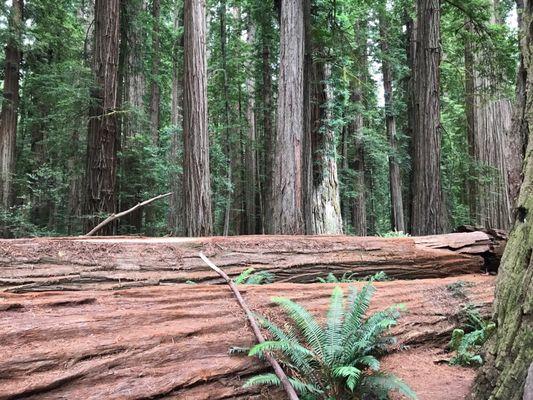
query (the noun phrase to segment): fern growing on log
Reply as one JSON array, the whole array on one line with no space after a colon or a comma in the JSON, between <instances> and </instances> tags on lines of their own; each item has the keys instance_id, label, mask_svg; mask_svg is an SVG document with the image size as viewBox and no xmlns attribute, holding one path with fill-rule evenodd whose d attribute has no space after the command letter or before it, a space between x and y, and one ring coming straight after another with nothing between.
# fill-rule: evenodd
<instances>
[{"instance_id":1,"label":"fern growing on log","mask_svg":"<svg viewBox=\"0 0 533 400\"><path fill-rule=\"evenodd\" d=\"M309 400L326 399L359 399L369 396L380 399L387 399L389 391L395 390L412 399L416 399L415 393L403 382L395 376L381 372L378 358L390 343L394 343L394 338L385 335L388 330L397 323L401 306L394 306L364 318L375 290L370 281L359 291L352 287L345 303L342 288L336 287L333 291L325 323L322 327L308 310L289 299L278 297L272 298L286 313L290 322L282 328L265 318L260 319L263 326L270 333L272 340L258 344L251 348L249 355L262 357L267 352L273 354L285 368L292 384L302 397ZM267 373L251 377L244 386L263 385L280 385L279 379L275 375Z\"/></svg>"}]
</instances>

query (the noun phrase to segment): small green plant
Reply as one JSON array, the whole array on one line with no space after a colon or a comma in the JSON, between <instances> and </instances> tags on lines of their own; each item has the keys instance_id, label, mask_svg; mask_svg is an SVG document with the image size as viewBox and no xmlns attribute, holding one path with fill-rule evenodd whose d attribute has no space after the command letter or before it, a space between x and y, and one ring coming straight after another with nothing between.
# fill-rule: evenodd
<instances>
[{"instance_id":1,"label":"small green plant","mask_svg":"<svg viewBox=\"0 0 533 400\"><path fill-rule=\"evenodd\" d=\"M403 237L407 237L411 236L409 234L402 231L391 231L378 235L385 238Z\"/></svg>"},{"instance_id":2,"label":"small green plant","mask_svg":"<svg viewBox=\"0 0 533 400\"><path fill-rule=\"evenodd\" d=\"M473 284L472 283L463 281L462 280L458 280L458 281L451 283L446 286L447 290L450 291L453 297L458 298L464 299L467 298L468 287L469 288L473 286Z\"/></svg>"},{"instance_id":3,"label":"small green plant","mask_svg":"<svg viewBox=\"0 0 533 400\"><path fill-rule=\"evenodd\" d=\"M253 272L256 270L253 268L249 268L244 270L241 274L234 279L235 284L256 284L256 285L272 283L275 279L275 274L265 271Z\"/></svg>"},{"instance_id":4,"label":"small green plant","mask_svg":"<svg viewBox=\"0 0 533 400\"><path fill-rule=\"evenodd\" d=\"M478 353L480 348L495 330L495 323L490 321L485 320L480 316L478 311L471 307L466 307L465 311L468 321L464 329L454 329L449 346L451 350L455 351L455 356L450 360L450 364L454 365L471 366L479 366L483 364L483 359Z\"/></svg>"},{"instance_id":5,"label":"small green plant","mask_svg":"<svg viewBox=\"0 0 533 400\"><path fill-rule=\"evenodd\" d=\"M346 273L341 276L343 277L338 278L330 272L326 278L317 278L317 281L321 283L350 283L363 281L367 281L378 282L391 280L383 270L371 276L359 277L357 273Z\"/></svg>"},{"instance_id":6,"label":"small green plant","mask_svg":"<svg viewBox=\"0 0 533 400\"><path fill-rule=\"evenodd\" d=\"M390 391L395 390L412 399L416 399L415 393L403 382L395 376L380 371L380 363L377 357L383 354L389 345L395 342L393 338L384 334L397 323L401 306L394 306L365 318L375 288L369 282L359 291L352 287L345 303L342 288L336 287L333 291L325 324L321 326L313 316L303 307L289 299L278 297L272 299L287 313L289 322L282 328L267 319L261 318L261 322L273 339L256 345L250 350L249 355L263 357L265 353L271 353L284 367L295 390L306 400L331 399L339 400L358 399L368 396L372 398L387 399ZM275 374L269 373L251 377L244 386L263 385L279 385L280 381Z\"/></svg>"}]
</instances>

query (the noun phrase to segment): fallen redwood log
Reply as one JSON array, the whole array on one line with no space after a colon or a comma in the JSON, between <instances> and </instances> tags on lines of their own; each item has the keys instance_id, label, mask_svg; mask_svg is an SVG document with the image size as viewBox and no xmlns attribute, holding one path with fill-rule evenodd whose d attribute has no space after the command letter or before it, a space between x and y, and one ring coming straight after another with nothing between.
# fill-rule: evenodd
<instances>
[{"instance_id":1,"label":"fallen redwood log","mask_svg":"<svg viewBox=\"0 0 533 400\"><path fill-rule=\"evenodd\" d=\"M125 399L170 398L184 400L248 398L255 392L242 388L243 379L266 367L254 358L228 355L231 346L246 347L255 341L244 314L225 285L180 285L170 287L160 286L113 291L50 292L19 294L3 293L0 302L0 399ZM448 341L453 328L460 324L461 308L466 304L476 304L483 315L488 315L493 296L495 277L466 275L461 277L376 283L377 291L372 302L372 310L383 309L395 303L403 303L408 308L393 331L401 346L436 345ZM279 309L269 300L272 295L288 297L301 303L314 313L325 314L333 284L297 284L277 283L263 286L240 286L244 297L252 310L275 319L280 317ZM466 284L452 285L460 280Z\"/></svg>"},{"instance_id":2,"label":"fallen redwood log","mask_svg":"<svg viewBox=\"0 0 533 400\"><path fill-rule=\"evenodd\" d=\"M110 289L183 283L188 281L210 283L222 283L221 278L204 264L197 255L201 250L231 277L235 277L249 267L274 273L277 281L298 282L316 282L318 277L324 277L331 273L340 276L345 273L367 276L382 271L395 278L404 279L442 277L479 272L485 264L484 257L493 253L492 238L484 232L472 232L413 238L397 238L330 236L252 236L197 238L151 238L117 237L41 238L9 240L0 240L0 289L17 292L48 290Z\"/></svg>"}]
</instances>

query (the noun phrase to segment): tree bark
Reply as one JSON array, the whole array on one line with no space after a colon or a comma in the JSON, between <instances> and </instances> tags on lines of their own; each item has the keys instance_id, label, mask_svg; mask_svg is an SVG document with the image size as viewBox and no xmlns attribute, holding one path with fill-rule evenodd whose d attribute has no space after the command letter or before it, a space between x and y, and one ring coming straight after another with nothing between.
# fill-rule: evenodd
<instances>
[{"instance_id":1,"label":"tree bark","mask_svg":"<svg viewBox=\"0 0 533 400\"><path fill-rule=\"evenodd\" d=\"M85 232L89 230L98 222L97 213L114 213L116 206L116 183L118 127L116 112L118 96L119 32L120 10L120 0L95 0L95 36L94 61L96 84L91 93L93 103L91 107L88 131L87 150L86 187L84 213L88 216L84 225ZM107 234L113 233L114 227L110 224L103 232Z\"/></svg>"},{"instance_id":2,"label":"tree bark","mask_svg":"<svg viewBox=\"0 0 533 400\"><path fill-rule=\"evenodd\" d=\"M318 277L325 278L330 272L339 278L344 274L363 277L383 271L391 277L402 279L442 277L480 272L487 269L497 270L502 246L502 240L482 232L472 232L409 238L388 238L341 236L234 236L191 239L177 238L134 238L130 237L90 238L23 239L12 241L0 241L0 288L13 292L57 290L114 289L136 286L167 285L188 282L220 283L220 279L198 259L197 254L201 250L233 278L248 268L273 273L275 281L298 282L316 282Z\"/></svg>"},{"instance_id":3,"label":"tree bark","mask_svg":"<svg viewBox=\"0 0 533 400\"><path fill-rule=\"evenodd\" d=\"M150 130L153 145L157 146L159 142L160 107L159 67L160 63L160 0L152 0L152 17L153 21L152 36L152 60L151 83L150 106Z\"/></svg>"},{"instance_id":4,"label":"tree bark","mask_svg":"<svg viewBox=\"0 0 533 400\"><path fill-rule=\"evenodd\" d=\"M417 235L435 234L444 232L446 228L446 214L441 185L441 173L440 169L441 151L440 104L440 73L439 69L441 56L440 43L440 0L419 0L417 14L418 25L417 30L417 43L415 67L415 123L412 160L413 166L411 228L412 234Z\"/></svg>"},{"instance_id":5,"label":"tree bark","mask_svg":"<svg viewBox=\"0 0 533 400\"><path fill-rule=\"evenodd\" d=\"M201 0L185 0L184 7L184 119L184 186L183 190L184 198L185 231L187 236L208 236L212 234L211 194L210 183L208 122L207 105L207 79L205 2Z\"/></svg>"},{"instance_id":6,"label":"tree bark","mask_svg":"<svg viewBox=\"0 0 533 400\"><path fill-rule=\"evenodd\" d=\"M5 48L4 75L4 80L2 101L0 115L0 206L7 209L12 205L14 200L13 187L13 178L15 171L15 157L18 111L20 97L19 92L19 87L20 71L22 59L22 52L20 48L22 39L23 19L23 9L24 5L23 0L13 0L9 20L9 36Z\"/></svg>"},{"instance_id":7,"label":"tree bark","mask_svg":"<svg viewBox=\"0 0 533 400\"><path fill-rule=\"evenodd\" d=\"M258 175L256 170L257 166L257 159L256 148L257 144L256 137L255 110L255 83L252 76L253 70L252 63L248 63L249 74L246 80L247 103L246 108L247 134L245 152L245 177L244 193L246 216L246 233L251 234L260 233L256 229L257 214L256 207L256 197L257 191L256 184ZM249 21L247 36L247 43L250 48L254 45L255 35L255 26Z\"/></svg>"},{"instance_id":8,"label":"tree bark","mask_svg":"<svg viewBox=\"0 0 533 400\"><path fill-rule=\"evenodd\" d=\"M170 187L172 192L169 203L169 213L168 226L173 235L177 236L181 236L185 234L183 221L184 217L183 210L182 194L183 182L183 175L178 165L180 160L184 157L181 127L183 123L182 109L183 99L182 74L181 63L183 51L182 43L183 37L177 37L173 45L172 66L171 118L171 123L173 127L173 131L169 158L169 162L172 168ZM177 32L180 26L182 17L180 13L180 8L176 3L173 18L173 26L174 32Z\"/></svg>"},{"instance_id":9,"label":"tree bark","mask_svg":"<svg viewBox=\"0 0 533 400\"><path fill-rule=\"evenodd\" d=\"M359 77L351 83L351 101L355 109L355 115L349 127L350 135L354 142L354 148L353 169L355 173L355 180L353 183L353 189L355 193L352 203L352 227L355 234L359 236L366 236L368 232L367 222L366 186L365 174L366 170L365 163L364 132L364 112L365 108L364 91L364 87L367 81L368 75L367 31L368 21L358 22L358 27L355 33L356 39L356 48L354 56L359 72Z\"/></svg>"},{"instance_id":10,"label":"tree bark","mask_svg":"<svg viewBox=\"0 0 533 400\"><path fill-rule=\"evenodd\" d=\"M469 150L474 167L470 172L471 179L469 183L469 198L471 217L476 224L490 228L509 230L511 221L510 213L511 205L509 195L507 167L509 163L513 163L512 158L521 158L521 152L510 154L507 150L506 136L511 124L512 105L509 99L505 97L497 79L492 75L492 71L480 72L480 65L490 65L490 54L478 49L470 36L474 35L472 22L467 22L468 35L465 47L466 104ZM499 17L497 1L492 1L492 24L503 24Z\"/></svg>"},{"instance_id":11,"label":"tree bark","mask_svg":"<svg viewBox=\"0 0 533 400\"><path fill-rule=\"evenodd\" d=\"M391 209L391 226L394 231L405 232L400 168L397 158L398 150L397 146L396 125L395 108L393 96L393 75L390 60L390 55L388 40L388 20L383 9L379 17L380 28L380 42L382 54L382 69L385 105L385 118L387 135L390 147L389 164L389 178Z\"/></svg>"},{"instance_id":12,"label":"tree bark","mask_svg":"<svg viewBox=\"0 0 533 400\"><path fill-rule=\"evenodd\" d=\"M319 60L314 60L312 63L310 80L311 86L310 128L311 138L311 208L310 225L307 234L341 234L343 229L340 201L335 142L335 134L329 123L331 119L331 112L328 103L332 98L332 91L328 81L331 73L330 66Z\"/></svg>"},{"instance_id":13,"label":"tree bark","mask_svg":"<svg viewBox=\"0 0 533 400\"><path fill-rule=\"evenodd\" d=\"M522 400L524 392L524 386L529 368L533 361L533 349L531 345L533 338L533 219L530 214L533 209L533 132L530 128L533 121L533 36L533 3L529 0L524 0L521 29L524 34L521 44L525 76L525 100L521 114L525 120L523 126L527 126L527 148L523 171L524 177L517 203L517 214L514 227L510 235L508 244L504 253L496 288L493 319L497 322L497 330L485 347L486 352L485 363L479 371L473 390L473 398L482 400Z\"/></svg>"},{"instance_id":14,"label":"tree bark","mask_svg":"<svg viewBox=\"0 0 533 400\"><path fill-rule=\"evenodd\" d=\"M272 197L273 207L271 233L288 234L304 233L304 222L302 213L303 205L303 189L302 185L303 175L302 161L303 119L303 110L304 98L303 93L304 39L304 16L302 0L283 0L281 8L280 63L278 90L277 134L274 155Z\"/></svg>"},{"instance_id":15,"label":"tree bark","mask_svg":"<svg viewBox=\"0 0 533 400\"><path fill-rule=\"evenodd\" d=\"M90 398L112 399L169 398L194 400L251 399L282 399L284 395L274 389L242 388L243 380L255 373L267 371L266 365L251 356L229 354L230 348L245 348L254 344L254 336L239 306L225 285L181 285L177 287L161 287L111 291L96 291L18 294L3 293L0 314L0 366L2 373L1 398L77 399ZM486 276L465 276L458 278L385 282L375 283L376 291L371 303L370 312L380 311L398 303L403 303L408 311L402 314L392 332L399 343L390 350L395 352L408 346L442 345L448 340L454 327L465 323L459 312L467 303L478 305L482 317L488 314L493 295L494 278ZM246 285L238 287L253 312L283 322L280 310L270 299L274 295L292 299L305 307L323 322L334 285L273 284L264 286ZM466 282L468 286L464 297L455 297L448 288L460 281ZM346 294L350 285L343 283L342 287ZM354 283L359 290L364 283ZM405 358L406 363L412 362L412 358Z\"/></svg>"}]
</instances>

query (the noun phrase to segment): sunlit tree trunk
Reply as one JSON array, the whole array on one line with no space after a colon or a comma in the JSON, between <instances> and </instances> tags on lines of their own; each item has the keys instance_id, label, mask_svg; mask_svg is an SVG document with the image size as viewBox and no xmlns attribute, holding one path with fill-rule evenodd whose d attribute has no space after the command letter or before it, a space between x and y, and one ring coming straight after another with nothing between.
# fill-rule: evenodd
<instances>
[{"instance_id":1,"label":"sunlit tree trunk","mask_svg":"<svg viewBox=\"0 0 533 400\"><path fill-rule=\"evenodd\" d=\"M94 226L98 219L96 215L102 213L114 213L116 208L116 191L117 145L118 128L116 111L117 105L118 87L120 0L95 0L95 39L94 56L95 86L91 91L92 101L88 130L87 147L86 190L84 212L87 216L85 230ZM113 224L109 224L99 232L111 235L114 229Z\"/></svg>"},{"instance_id":2,"label":"sunlit tree trunk","mask_svg":"<svg viewBox=\"0 0 533 400\"><path fill-rule=\"evenodd\" d=\"M15 155L17 124L19 100L19 86L20 70L22 58L22 52L20 48L22 37L22 28L23 0L13 0L11 10L9 21L9 36L5 49L4 72L4 80L2 100L0 115L0 206L7 208L13 204L13 176L15 172Z\"/></svg>"},{"instance_id":3,"label":"sunlit tree trunk","mask_svg":"<svg viewBox=\"0 0 533 400\"><path fill-rule=\"evenodd\" d=\"M283 0L281 5L280 68L278 87L278 112L276 141L274 155L272 196L273 208L271 232L279 234L298 234L304 232L302 184L302 157L303 121L303 101L304 28L303 7L302 0Z\"/></svg>"},{"instance_id":4,"label":"sunlit tree trunk","mask_svg":"<svg viewBox=\"0 0 533 400\"><path fill-rule=\"evenodd\" d=\"M474 167L470 172L471 180L469 184L469 199L471 216L477 225L484 226L488 228L509 229L511 221L511 202L509 197L507 167L512 161L505 159L521 158L521 152L514 154L507 153L507 133L511 126L512 106L510 100L503 94L494 71L483 71L479 67L490 65L490 55L481 49L477 49L475 43L471 37L474 33L474 25L470 21L467 25L470 33L465 46L466 104L469 150ZM498 16L498 0L493 0L492 24L501 24L504 22Z\"/></svg>"},{"instance_id":5,"label":"sunlit tree trunk","mask_svg":"<svg viewBox=\"0 0 533 400\"><path fill-rule=\"evenodd\" d=\"M528 372L533 362L533 215L533 130L533 36L533 3L529 0L525 0L521 31L524 36L521 42L521 49L524 63L525 83L525 102L518 102L524 107L521 113L523 119L523 126L527 133L526 139L527 145L526 157L523 166L523 181L517 201L517 216L499 268L494 307L494 319L497 325L497 330L485 346L485 363L480 369L473 388L473 398L480 400L516 400L529 399L531 394L524 393L524 386Z\"/></svg>"},{"instance_id":6,"label":"sunlit tree trunk","mask_svg":"<svg viewBox=\"0 0 533 400\"><path fill-rule=\"evenodd\" d=\"M184 176L183 180L185 232L187 236L207 236L212 234L211 192L210 185L209 150L207 99L206 29L205 4L204 0L185 0L184 7L184 94L183 121L184 143Z\"/></svg>"},{"instance_id":7,"label":"sunlit tree trunk","mask_svg":"<svg viewBox=\"0 0 533 400\"><path fill-rule=\"evenodd\" d=\"M440 0L419 0L417 14L417 43L415 67L415 116L413 138L413 152L412 156L413 170L412 191L411 234L418 235L437 234L446 231L446 212L442 196L440 163L441 157L440 98L440 73L439 69L441 56L440 43Z\"/></svg>"}]
</instances>

